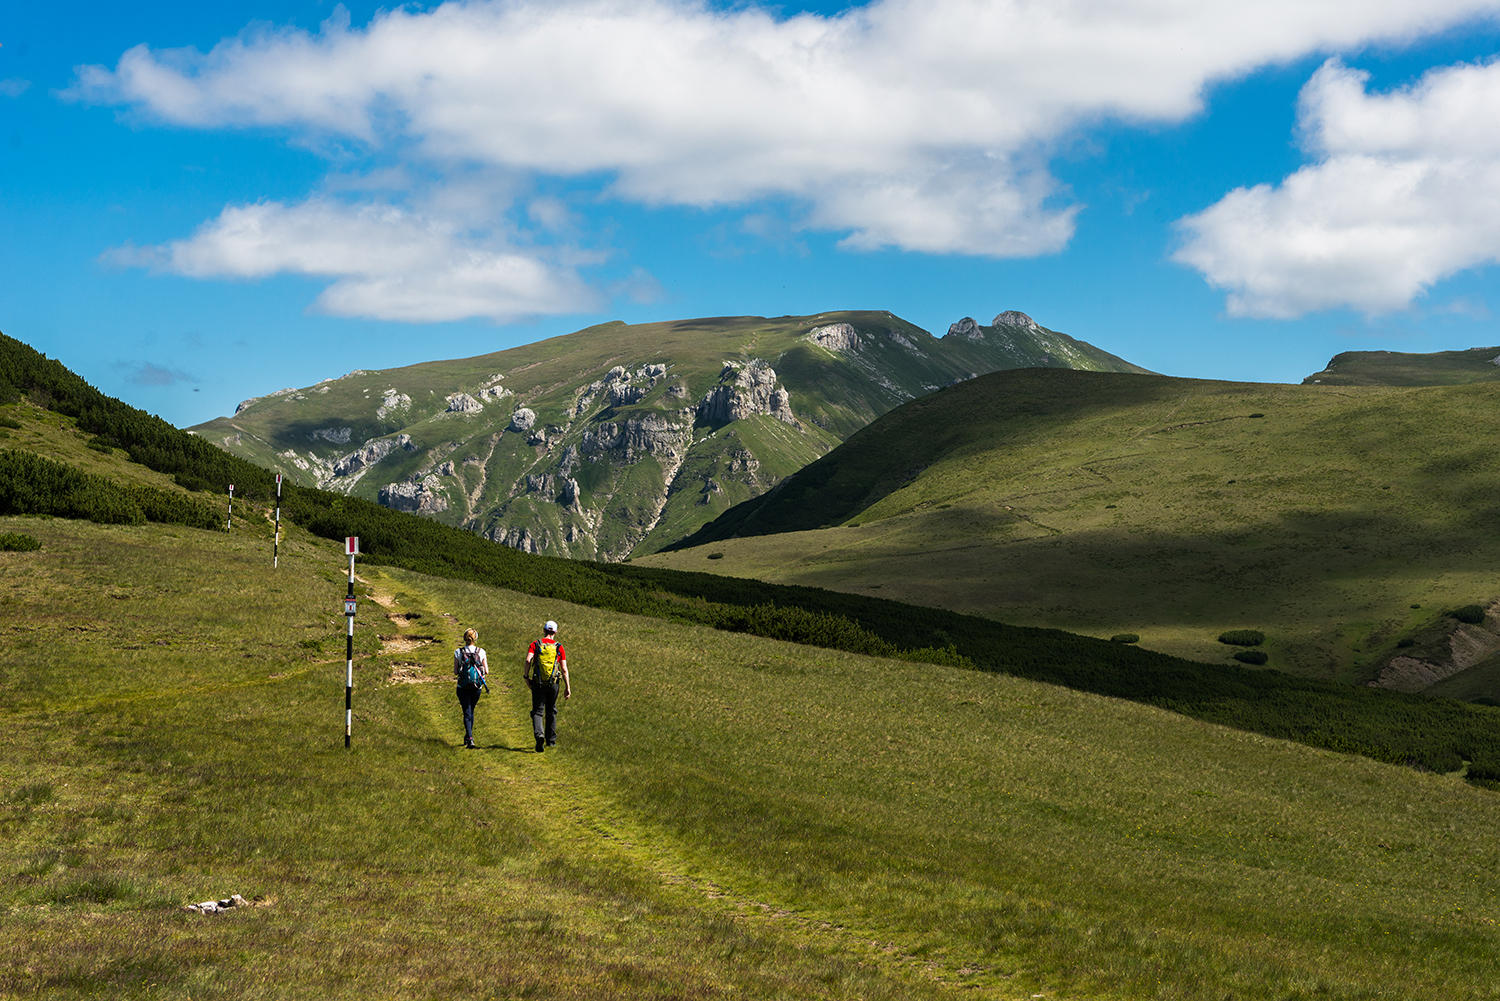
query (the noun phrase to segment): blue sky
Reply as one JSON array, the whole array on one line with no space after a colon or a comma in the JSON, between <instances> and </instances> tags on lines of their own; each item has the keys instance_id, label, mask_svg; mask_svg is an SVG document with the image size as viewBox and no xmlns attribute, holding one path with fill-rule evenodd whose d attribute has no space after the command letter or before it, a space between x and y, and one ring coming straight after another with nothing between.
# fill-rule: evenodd
<instances>
[{"instance_id":1,"label":"blue sky","mask_svg":"<svg viewBox=\"0 0 1500 1001\"><path fill-rule=\"evenodd\" d=\"M1208 3L1197 0L885 0L860 7L521 0L391 8L286 0L268 3L14 6L0 18L0 329L65 362L102 389L184 426L232 412L239 399L348 372L499 350L614 318L637 322L707 315L812 313L841 308L888 309L940 335L955 320L1012 310L1173 376L1296 382L1345 349L1430 351L1500 344L1495 261L1500 245L1500 0Z\"/></svg>"}]
</instances>

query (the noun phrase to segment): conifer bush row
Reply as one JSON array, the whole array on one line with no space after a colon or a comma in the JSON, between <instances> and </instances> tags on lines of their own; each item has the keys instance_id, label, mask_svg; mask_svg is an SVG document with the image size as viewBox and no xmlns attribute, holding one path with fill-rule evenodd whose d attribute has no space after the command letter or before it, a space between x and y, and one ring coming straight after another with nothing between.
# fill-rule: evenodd
<instances>
[{"instance_id":1,"label":"conifer bush row","mask_svg":"<svg viewBox=\"0 0 1500 1001\"><path fill-rule=\"evenodd\" d=\"M1263 665L1268 662L1268 656L1265 652L1257 650L1240 650L1233 653L1233 659L1242 663L1253 665Z\"/></svg>"},{"instance_id":2,"label":"conifer bush row","mask_svg":"<svg viewBox=\"0 0 1500 1001\"><path fill-rule=\"evenodd\" d=\"M1463 623L1470 624L1479 624L1483 622L1486 616L1485 610L1479 604L1470 604L1453 610L1447 614Z\"/></svg>"},{"instance_id":3,"label":"conifer bush row","mask_svg":"<svg viewBox=\"0 0 1500 1001\"><path fill-rule=\"evenodd\" d=\"M148 520L200 528L217 528L217 515L201 504L186 497L150 487L122 485L106 478L89 474L30 452L18 450L0 450L0 514L47 515L91 521L104 524L141 524Z\"/></svg>"},{"instance_id":4,"label":"conifer bush row","mask_svg":"<svg viewBox=\"0 0 1500 1001\"><path fill-rule=\"evenodd\" d=\"M1218 638L1219 642L1227 645L1250 646L1258 646L1264 642L1265 636L1262 631L1250 629L1238 629L1222 632Z\"/></svg>"}]
</instances>

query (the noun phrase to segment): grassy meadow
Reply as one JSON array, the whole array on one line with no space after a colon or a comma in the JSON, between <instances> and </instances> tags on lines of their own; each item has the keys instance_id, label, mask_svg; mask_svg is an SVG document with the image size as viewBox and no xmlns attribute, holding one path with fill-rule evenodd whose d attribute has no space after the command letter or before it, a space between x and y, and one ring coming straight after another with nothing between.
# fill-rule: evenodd
<instances>
[{"instance_id":1,"label":"grassy meadow","mask_svg":"<svg viewBox=\"0 0 1500 1001\"><path fill-rule=\"evenodd\" d=\"M1143 646L1203 662L1226 662L1235 649L1216 642L1220 632L1240 628L1263 629L1272 668L1360 683L1374 679L1407 638L1442 647L1446 610L1499 596L1500 458L1488 444L1500 412L1500 383L1406 387L1243 384L1101 373L1031 370L991 374L916 401L886 416L766 496L710 526L694 548L642 558L638 563L849 591L1103 637L1134 632ZM1491 657L1444 683L1473 697L1500 698L1500 659Z\"/></svg>"},{"instance_id":2,"label":"grassy meadow","mask_svg":"<svg viewBox=\"0 0 1500 1001\"><path fill-rule=\"evenodd\" d=\"M388 568L361 572L353 750L343 749L343 560L336 546L292 533L273 572L266 523L249 517L228 535L166 526L108 527L50 519L0 518L0 531L36 535L40 551L0 554L9 587L0 599L0 873L0 997L929 998L1496 998L1498 797L1461 781L1211 726L1151 708L997 675L859 656L583 608ZM559 619L576 681L555 752L534 755L518 655L544 617ZM451 646L471 623L490 652L493 692L478 705L477 752L466 752L448 673ZM238 892L258 905L208 917L181 906Z\"/></svg>"}]
</instances>

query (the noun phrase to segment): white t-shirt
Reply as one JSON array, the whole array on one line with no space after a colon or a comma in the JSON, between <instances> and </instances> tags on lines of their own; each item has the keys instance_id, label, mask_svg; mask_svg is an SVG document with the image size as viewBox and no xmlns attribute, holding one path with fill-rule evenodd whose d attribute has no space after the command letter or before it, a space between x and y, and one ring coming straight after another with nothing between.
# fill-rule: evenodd
<instances>
[{"instance_id":1,"label":"white t-shirt","mask_svg":"<svg viewBox=\"0 0 1500 1001\"><path fill-rule=\"evenodd\" d=\"M471 650L476 651L481 679L487 677L487 658L485 649L470 645L454 650L454 663L453 672L456 678L461 675L462 667L461 657L465 650Z\"/></svg>"}]
</instances>

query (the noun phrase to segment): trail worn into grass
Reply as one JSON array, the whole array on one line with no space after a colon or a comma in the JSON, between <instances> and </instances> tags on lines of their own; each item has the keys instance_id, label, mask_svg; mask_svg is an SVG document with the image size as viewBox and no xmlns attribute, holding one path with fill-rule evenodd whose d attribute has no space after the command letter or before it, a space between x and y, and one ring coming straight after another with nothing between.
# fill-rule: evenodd
<instances>
[{"instance_id":1,"label":"trail worn into grass","mask_svg":"<svg viewBox=\"0 0 1500 1001\"><path fill-rule=\"evenodd\" d=\"M791 952L814 950L879 972L884 976L937 988L961 986L941 964L912 955L889 942L779 903L736 892L728 879L704 872L669 834L656 827L648 828L618 809L619 791L606 787L567 757L567 733L561 734L562 747L540 754L533 751L529 690L522 684L515 657L490 650L490 693L482 698L476 713L476 753L466 755L465 764L478 768L497 796L502 797L535 827L534 834L550 851L587 867L608 870L620 878L652 885L655 893L674 899L684 909L701 913L708 923L732 922L779 942ZM421 710L433 734L462 734L457 703L447 685L433 685L421 694ZM425 621L436 614L437 602L406 575L399 604L383 577L371 575L375 600L388 609L399 607ZM976 970L964 970L966 997L1019 997L1013 990L974 993ZM385 641L390 653L407 649L399 634ZM420 680L440 680L437 667ZM452 740L456 755L463 753L460 739Z\"/></svg>"}]
</instances>

